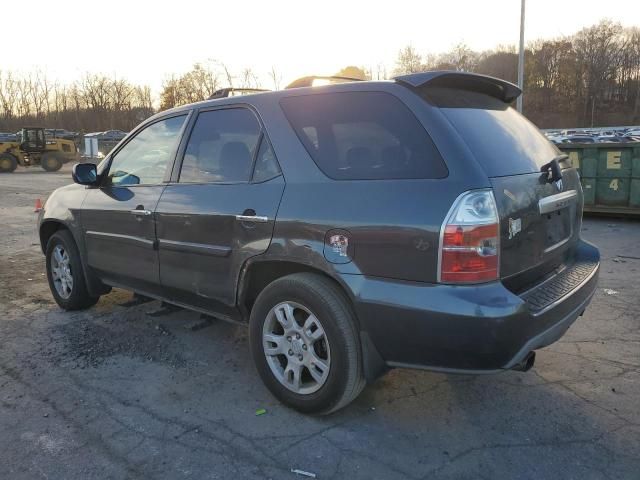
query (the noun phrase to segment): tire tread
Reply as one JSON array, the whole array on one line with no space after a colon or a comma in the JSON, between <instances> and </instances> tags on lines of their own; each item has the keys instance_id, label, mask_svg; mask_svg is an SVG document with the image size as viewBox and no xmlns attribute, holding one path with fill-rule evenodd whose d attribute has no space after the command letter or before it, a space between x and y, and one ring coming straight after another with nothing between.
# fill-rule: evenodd
<instances>
[{"instance_id":1,"label":"tire tread","mask_svg":"<svg viewBox=\"0 0 640 480\"><path fill-rule=\"evenodd\" d=\"M47 252L46 259L47 276L54 299L59 306L65 310L69 311L86 309L96 304L100 297L91 296L88 291L84 274L82 267L82 261L77 246L73 237L68 230L63 229L55 232L48 241L46 251ZM69 299L64 299L58 296L54 286L51 284L50 261L50 255L56 243L61 241L66 248L71 251L72 258L71 259L74 269L78 273L74 275L73 290Z\"/></svg>"},{"instance_id":2,"label":"tire tread","mask_svg":"<svg viewBox=\"0 0 640 480\"><path fill-rule=\"evenodd\" d=\"M253 312L264 297L275 290L294 291L301 287L314 297L321 300L334 315L332 317L343 337L346 352L347 364L343 371L346 375L346 381L340 395L324 408L311 412L320 415L330 414L344 407L354 400L364 388L366 382L364 377L357 319L350 303L342 289L331 280L315 273L304 272L288 275L275 280L264 289L257 298L252 311L251 323L264 320L255 318Z\"/></svg>"}]
</instances>

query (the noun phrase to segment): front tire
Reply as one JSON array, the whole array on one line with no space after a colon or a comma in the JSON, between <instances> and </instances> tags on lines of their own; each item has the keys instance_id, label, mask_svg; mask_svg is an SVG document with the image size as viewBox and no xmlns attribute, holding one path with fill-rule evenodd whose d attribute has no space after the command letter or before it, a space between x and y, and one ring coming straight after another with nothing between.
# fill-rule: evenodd
<instances>
[{"instance_id":1,"label":"front tire","mask_svg":"<svg viewBox=\"0 0 640 480\"><path fill-rule=\"evenodd\" d=\"M62 308L69 311L89 308L97 303L99 297L89 295L82 267L80 255L74 240L70 232L66 230L59 230L52 235L47 244L46 255L47 276L51 292L57 304Z\"/></svg>"},{"instance_id":2,"label":"front tire","mask_svg":"<svg viewBox=\"0 0 640 480\"><path fill-rule=\"evenodd\" d=\"M9 153L2 153L0 156L0 173L10 173L14 171L17 167L18 163L17 158L13 155Z\"/></svg>"},{"instance_id":3,"label":"front tire","mask_svg":"<svg viewBox=\"0 0 640 480\"><path fill-rule=\"evenodd\" d=\"M346 297L339 287L329 280L319 275L307 273L300 273L287 276L274 281L260 293L252 309L250 321L250 344L253 358L260 376L267 387L281 402L303 413L329 414L345 406L358 396L365 386L356 318Z\"/></svg>"}]
</instances>

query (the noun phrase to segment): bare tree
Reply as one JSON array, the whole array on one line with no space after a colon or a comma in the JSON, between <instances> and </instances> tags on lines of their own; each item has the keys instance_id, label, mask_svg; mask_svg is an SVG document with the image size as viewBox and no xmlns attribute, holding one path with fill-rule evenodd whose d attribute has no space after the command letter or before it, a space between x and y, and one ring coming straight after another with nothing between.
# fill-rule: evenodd
<instances>
[{"instance_id":1,"label":"bare tree","mask_svg":"<svg viewBox=\"0 0 640 480\"><path fill-rule=\"evenodd\" d=\"M282 79L282 75L278 72L274 66L272 66L270 71L269 74L268 74L273 84L274 90L280 90L281 86Z\"/></svg>"},{"instance_id":2,"label":"bare tree","mask_svg":"<svg viewBox=\"0 0 640 480\"><path fill-rule=\"evenodd\" d=\"M588 124L588 117L593 118L595 114L594 110L604 96L608 94L608 88L613 78L620 61L621 39L622 25L605 20L598 24L584 29L577 33L573 43L576 55L578 70L581 74L585 89L585 93L582 98L583 108L583 123Z\"/></svg>"},{"instance_id":3,"label":"bare tree","mask_svg":"<svg viewBox=\"0 0 640 480\"><path fill-rule=\"evenodd\" d=\"M606 20L567 37L534 41L528 44L525 54L525 112L538 126L565 127L588 125L592 122L603 124L636 124L640 122L640 27L626 28L617 23ZM104 130L108 128L129 129L155 112L154 98L149 86L132 84L124 79L89 72L75 82L61 83L53 80L40 70L25 72L2 70L0 74L0 130L12 131L32 123L52 127L88 131ZM435 69L448 69L477 72L515 81L517 60L514 46L499 46L494 50L477 52L462 43L445 52L426 52L423 56L410 44L399 51L392 75L397 75ZM222 61L210 60L194 65L188 72L168 76L164 81L159 96L159 108L164 109L206 99L219 88L236 86L254 88L260 87L260 79L251 67L232 72ZM339 75L377 80L389 78L386 64L380 63L368 69L352 66L340 70ZM282 76L273 66L267 77L275 89L281 88Z\"/></svg>"},{"instance_id":4,"label":"bare tree","mask_svg":"<svg viewBox=\"0 0 640 480\"><path fill-rule=\"evenodd\" d=\"M12 119L16 114L18 99L18 85L11 71L6 73L6 74L0 71L0 105L2 108L2 117L6 120Z\"/></svg>"},{"instance_id":5,"label":"bare tree","mask_svg":"<svg viewBox=\"0 0 640 480\"><path fill-rule=\"evenodd\" d=\"M246 68L241 71L240 77L240 88L259 88L260 84L259 80L257 76L254 71L250 68Z\"/></svg>"},{"instance_id":6,"label":"bare tree","mask_svg":"<svg viewBox=\"0 0 640 480\"><path fill-rule=\"evenodd\" d=\"M396 67L394 71L394 75L400 75L419 72L425 70L424 65L422 62L422 58L412 45L409 45L400 50L396 62Z\"/></svg>"},{"instance_id":7,"label":"bare tree","mask_svg":"<svg viewBox=\"0 0 640 480\"><path fill-rule=\"evenodd\" d=\"M465 43L459 43L453 47L451 51L444 54L441 62L451 64L454 69L460 71L473 71L476 69L478 62L479 54L470 49Z\"/></svg>"}]
</instances>

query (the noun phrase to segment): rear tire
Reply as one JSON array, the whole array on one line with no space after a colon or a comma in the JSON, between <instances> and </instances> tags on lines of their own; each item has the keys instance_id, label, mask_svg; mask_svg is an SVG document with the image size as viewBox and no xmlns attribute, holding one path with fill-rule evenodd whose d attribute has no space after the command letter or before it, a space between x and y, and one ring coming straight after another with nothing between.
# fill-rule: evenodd
<instances>
[{"instance_id":1,"label":"rear tire","mask_svg":"<svg viewBox=\"0 0 640 480\"><path fill-rule=\"evenodd\" d=\"M304 413L317 414L329 414L344 407L357 397L365 385L357 324L351 305L341 289L331 281L319 275L308 273L298 273L280 278L268 285L259 295L251 311L250 324L250 345L255 365L265 385L282 403ZM270 352L269 356L265 352L265 348Z\"/></svg>"},{"instance_id":2,"label":"rear tire","mask_svg":"<svg viewBox=\"0 0 640 480\"><path fill-rule=\"evenodd\" d=\"M0 156L0 173L10 173L14 171L17 167L18 163L17 158L13 155L9 153L2 153Z\"/></svg>"},{"instance_id":3,"label":"rear tire","mask_svg":"<svg viewBox=\"0 0 640 480\"><path fill-rule=\"evenodd\" d=\"M89 296L84 274L80 255L74 240L70 232L66 230L59 230L52 235L47 244L46 251L46 265L48 282L55 301L63 309L68 311L86 309L96 304L100 297Z\"/></svg>"},{"instance_id":4,"label":"rear tire","mask_svg":"<svg viewBox=\"0 0 640 480\"><path fill-rule=\"evenodd\" d=\"M50 172L60 170L63 164L63 160L61 159L59 155L53 152L43 154L40 160L41 165L44 170Z\"/></svg>"}]
</instances>

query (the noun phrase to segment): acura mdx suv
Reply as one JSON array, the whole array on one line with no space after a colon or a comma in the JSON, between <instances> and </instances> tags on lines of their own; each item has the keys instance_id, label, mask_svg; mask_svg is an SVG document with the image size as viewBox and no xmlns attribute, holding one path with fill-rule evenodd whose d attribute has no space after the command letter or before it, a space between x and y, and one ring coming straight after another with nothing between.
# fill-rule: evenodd
<instances>
[{"instance_id":1,"label":"acura mdx suv","mask_svg":"<svg viewBox=\"0 0 640 480\"><path fill-rule=\"evenodd\" d=\"M583 196L578 173L560 151L510 105L521 92L515 85L488 76L442 71L400 76L391 81L353 81L211 100L161 112L134 129L99 165L77 164L73 174L74 184L58 189L49 197L39 219L39 234L53 298L65 310L89 308L114 286L230 321L248 324L251 351L259 374L271 392L285 404L306 413L330 413L350 403L368 383L390 368L403 367L464 374L529 369L534 362L534 351L559 339L586 308L595 291L599 266L599 250L580 238Z\"/></svg>"}]
</instances>

